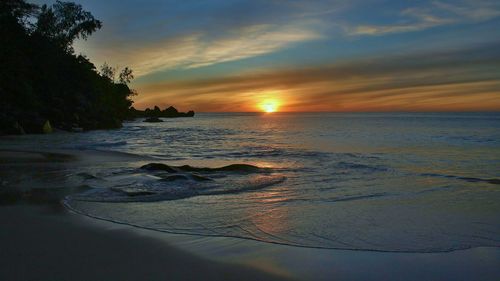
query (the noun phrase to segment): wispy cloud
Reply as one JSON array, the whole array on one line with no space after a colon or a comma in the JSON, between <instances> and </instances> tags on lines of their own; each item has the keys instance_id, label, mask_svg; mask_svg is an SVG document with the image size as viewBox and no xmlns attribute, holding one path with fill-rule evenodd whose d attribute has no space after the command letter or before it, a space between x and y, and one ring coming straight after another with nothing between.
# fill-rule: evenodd
<instances>
[{"instance_id":1,"label":"wispy cloud","mask_svg":"<svg viewBox=\"0 0 500 281\"><path fill-rule=\"evenodd\" d=\"M282 1L252 0L220 1L183 1L167 0L161 1L143 0L147 3L133 1L117 2L81 0L103 14L104 28L86 41L78 41L75 49L89 56L98 66L105 62L118 67L128 66L133 69L139 82L154 81L175 77L232 71L239 72L248 72L272 65L293 65L323 61L327 62L350 56L366 55L403 45L415 38L425 41L441 35L455 38L459 30L442 29L433 34L421 34L403 39L399 38L373 46L361 41L373 36L401 33L408 33L435 27L463 23L476 23L500 17L500 2L496 0L426 0L420 1L332 0L310 1L304 0ZM453 45L466 44L481 37L489 31L485 27L478 34L470 30L478 30L484 25L478 25L463 33L474 37L460 36ZM245 62L217 67L218 64L246 60ZM258 57L259 65L249 59ZM352 36L356 36L356 43L352 44ZM492 29L499 24L492 21Z\"/></svg>"},{"instance_id":2,"label":"wispy cloud","mask_svg":"<svg viewBox=\"0 0 500 281\"><path fill-rule=\"evenodd\" d=\"M137 107L144 107L156 104L167 106L164 101L175 101L176 105L201 111L256 111L255 105L263 99L273 97L283 101L283 110L292 111L335 111L420 110L500 110L500 81L494 70L500 68L500 51L500 42L484 46L453 51L424 53L368 59L348 63L290 70L279 70L262 73L202 80L191 80L145 85L139 88L141 94L136 101Z\"/></svg>"},{"instance_id":3,"label":"wispy cloud","mask_svg":"<svg viewBox=\"0 0 500 281\"><path fill-rule=\"evenodd\" d=\"M166 39L162 41L151 42L137 46L113 46L107 50L103 50L92 56L97 57L97 61L104 61L106 57L112 57L115 64L131 66L139 77L156 71L172 69L183 69L195 68L254 57L275 52L301 42L320 39L322 35L306 26L295 23L291 25L280 25L262 24L242 27L232 30L220 36L207 36L203 33L198 32Z\"/></svg>"},{"instance_id":4,"label":"wispy cloud","mask_svg":"<svg viewBox=\"0 0 500 281\"><path fill-rule=\"evenodd\" d=\"M394 33L414 32L444 25L472 22L477 22L489 20L500 16L500 5L499 1L479 0L472 1L468 0L466 1L452 2L434 1L423 7L412 7L399 12L399 20L392 24L381 25L377 24L369 25L371 24L351 26L346 27L347 33L351 35L369 35L373 36Z\"/></svg>"}]
</instances>

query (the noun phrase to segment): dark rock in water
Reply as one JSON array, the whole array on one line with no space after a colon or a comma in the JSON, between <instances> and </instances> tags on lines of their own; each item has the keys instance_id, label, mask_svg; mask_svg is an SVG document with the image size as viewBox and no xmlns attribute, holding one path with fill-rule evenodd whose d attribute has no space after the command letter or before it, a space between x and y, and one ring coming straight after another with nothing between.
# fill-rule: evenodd
<instances>
[{"instance_id":1,"label":"dark rock in water","mask_svg":"<svg viewBox=\"0 0 500 281\"><path fill-rule=\"evenodd\" d=\"M171 166L161 163L150 163L145 165L140 168L151 171L165 171L169 173L188 172L204 172L208 173L221 171L232 172L254 173L257 172L264 172L268 169L246 164L234 164L226 166L216 168L200 167L194 167L189 165L177 166ZM191 178L198 181L211 180L211 179L200 175L192 174Z\"/></svg>"},{"instance_id":2,"label":"dark rock in water","mask_svg":"<svg viewBox=\"0 0 500 281\"><path fill-rule=\"evenodd\" d=\"M195 174L189 174L188 172L188 175L180 174L170 175L162 178L161 181L165 181L169 182L179 180L187 180L191 179L195 181L212 181L212 179L207 177Z\"/></svg>"},{"instance_id":3,"label":"dark rock in water","mask_svg":"<svg viewBox=\"0 0 500 281\"><path fill-rule=\"evenodd\" d=\"M177 170L165 164L159 163L151 163L144 165L140 168L143 169L151 171L165 171L171 173L176 173L177 171Z\"/></svg>"},{"instance_id":4,"label":"dark rock in water","mask_svg":"<svg viewBox=\"0 0 500 281\"><path fill-rule=\"evenodd\" d=\"M216 168L200 167L195 167L188 165L186 165L175 167L176 168L183 171L194 172L214 172L221 171L242 172L258 172L266 170L264 169L256 166L245 164L234 164L230 165Z\"/></svg>"},{"instance_id":5,"label":"dark rock in water","mask_svg":"<svg viewBox=\"0 0 500 281\"><path fill-rule=\"evenodd\" d=\"M216 168L213 170L222 171L232 171L251 172L257 172L263 170L263 168L247 164L231 164L233 165L223 166L225 167Z\"/></svg>"},{"instance_id":6,"label":"dark rock in water","mask_svg":"<svg viewBox=\"0 0 500 281\"><path fill-rule=\"evenodd\" d=\"M152 116L156 117L160 117L161 115L161 109L157 106L155 106L153 110L153 114Z\"/></svg>"},{"instance_id":7,"label":"dark rock in water","mask_svg":"<svg viewBox=\"0 0 500 281\"><path fill-rule=\"evenodd\" d=\"M179 113L177 109L172 106L170 106L161 112L162 114L162 116L169 117L178 117Z\"/></svg>"},{"instance_id":8,"label":"dark rock in water","mask_svg":"<svg viewBox=\"0 0 500 281\"><path fill-rule=\"evenodd\" d=\"M134 197L137 196L141 196L152 195L157 194L157 193L150 191L138 189L123 189L111 188L112 191L123 193L127 195L128 196Z\"/></svg>"},{"instance_id":9,"label":"dark rock in water","mask_svg":"<svg viewBox=\"0 0 500 281\"><path fill-rule=\"evenodd\" d=\"M161 179L161 181L167 181L167 182L179 180L188 180L189 178L185 175L169 175L171 176L167 176Z\"/></svg>"},{"instance_id":10,"label":"dark rock in water","mask_svg":"<svg viewBox=\"0 0 500 281\"><path fill-rule=\"evenodd\" d=\"M181 166L177 166L176 168L182 171L189 172L209 172L213 170L212 168L199 167L195 167L188 165L183 165Z\"/></svg>"},{"instance_id":11,"label":"dark rock in water","mask_svg":"<svg viewBox=\"0 0 500 281\"><path fill-rule=\"evenodd\" d=\"M210 178L206 177L200 175L192 174L191 176L193 180L198 181L214 181Z\"/></svg>"},{"instance_id":12,"label":"dark rock in water","mask_svg":"<svg viewBox=\"0 0 500 281\"><path fill-rule=\"evenodd\" d=\"M489 182L488 183L492 184L496 184L500 185L500 179L489 179L485 181Z\"/></svg>"},{"instance_id":13,"label":"dark rock in water","mask_svg":"<svg viewBox=\"0 0 500 281\"><path fill-rule=\"evenodd\" d=\"M162 120L157 117L150 117L146 119L142 122L149 122L153 123L158 122L163 122L163 120Z\"/></svg>"},{"instance_id":14,"label":"dark rock in water","mask_svg":"<svg viewBox=\"0 0 500 281\"><path fill-rule=\"evenodd\" d=\"M125 194L132 197L137 196L153 195L157 193L154 192L144 191L128 191L124 193L127 193Z\"/></svg>"},{"instance_id":15,"label":"dark rock in water","mask_svg":"<svg viewBox=\"0 0 500 281\"><path fill-rule=\"evenodd\" d=\"M132 107L129 110L127 114L127 119L132 119L136 118L145 117L149 119L152 118L167 118L190 117L194 117L195 113L191 110L187 112L179 112L175 107L171 106L163 110L162 110L157 106L155 106L154 109L146 108L144 111L138 110ZM151 121L154 122L161 122L159 121ZM156 119L151 119L154 120Z\"/></svg>"}]
</instances>

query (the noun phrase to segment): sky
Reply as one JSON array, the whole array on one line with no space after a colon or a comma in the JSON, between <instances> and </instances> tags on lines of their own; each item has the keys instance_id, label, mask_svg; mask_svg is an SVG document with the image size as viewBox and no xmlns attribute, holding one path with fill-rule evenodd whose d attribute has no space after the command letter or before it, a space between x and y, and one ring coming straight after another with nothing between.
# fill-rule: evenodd
<instances>
[{"instance_id":1,"label":"sky","mask_svg":"<svg viewBox=\"0 0 500 281\"><path fill-rule=\"evenodd\" d=\"M194 1L143 0L139 1L115 0L76 0L102 22L104 26L87 40L75 42L75 52L85 54L97 66L107 63L119 69L129 65L134 71L136 78L131 85L140 94L134 98L136 108L142 109L156 105L163 107L173 105L181 110L194 110L198 112L241 112L262 111L262 104L272 103L283 111L500 111L500 0L440 0L436 1L418 0L312 1L308 0Z\"/></svg>"}]
</instances>

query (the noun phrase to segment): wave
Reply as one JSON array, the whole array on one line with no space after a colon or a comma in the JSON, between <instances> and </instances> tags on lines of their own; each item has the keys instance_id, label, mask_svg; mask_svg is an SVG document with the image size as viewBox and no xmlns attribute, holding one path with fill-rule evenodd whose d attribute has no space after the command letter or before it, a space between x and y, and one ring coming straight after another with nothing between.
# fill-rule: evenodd
<instances>
[{"instance_id":1,"label":"wave","mask_svg":"<svg viewBox=\"0 0 500 281\"><path fill-rule=\"evenodd\" d=\"M348 169L358 170L362 170L366 172L384 172L389 170L387 167L379 165L380 166L373 166L364 164L341 161L341 162L336 163L339 168Z\"/></svg>"},{"instance_id":2,"label":"wave","mask_svg":"<svg viewBox=\"0 0 500 281\"><path fill-rule=\"evenodd\" d=\"M217 168L195 167L187 165L179 166L171 166L161 163L149 163L133 171L125 170L120 174L112 175L103 179L89 178L88 185L95 187L85 192L73 195L67 198L71 200L99 202L145 202L183 199L195 196L218 195L241 193L260 189L286 181L286 177L280 174L271 174L271 169L245 164L234 164Z\"/></svg>"},{"instance_id":3,"label":"wave","mask_svg":"<svg viewBox=\"0 0 500 281\"><path fill-rule=\"evenodd\" d=\"M115 142L106 142L94 143L88 146L91 147L111 147L122 146L127 145L127 141L119 141Z\"/></svg>"},{"instance_id":4,"label":"wave","mask_svg":"<svg viewBox=\"0 0 500 281\"><path fill-rule=\"evenodd\" d=\"M467 177L451 175L447 175L432 173L422 173L424 174L420 174L420 176L429 177L434 177L449 178L474 183L482 183L480 182L486 183L500 185L500 179L492 178L488 179L472 177Z\"/></svg>"}]
</instances>

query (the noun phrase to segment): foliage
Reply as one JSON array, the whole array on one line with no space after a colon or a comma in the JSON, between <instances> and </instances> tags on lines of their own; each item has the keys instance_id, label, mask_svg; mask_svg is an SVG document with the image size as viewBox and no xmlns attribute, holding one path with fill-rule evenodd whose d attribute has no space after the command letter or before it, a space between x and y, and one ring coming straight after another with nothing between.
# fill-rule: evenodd
<instances>
[{"instance_id":1,"label":"foliage","mask_svg":"<svg viewBox=\"0 0 500 281\"><path fill-rule=\"evenodd\" d=\"M123 84L129 84L134 78L134 77L132 69L126 67L120 72L119 77L119 82Z\"/></svg>"},{"instance_id":2,"label":"foliage","mask_svg":"<svg viewBox=\"0 0 500 281\"><path fill-rule=\"evenodd\" d=\"M32 17L38 10L38 6L24 2L23 0L2 0L0 3L0 18L5 19L9 18L13 20L17 21L17 23L27 27L29 26L28 18Z\"/></svg>"},{"instance_id":3,"label":"foliage","mask_svg":"<svg viewBox=\"0 0 500 281\"><path fill-rule=\"evenodd\" d=\"M39 7L20 0L1 0L0 5L0 61L2 66L0 70L0 133L8 133L21 125L28 133L37 131L31 127L42 127L48 119L53 127L64 129L79 127L86 129L93 129L117 127L121 126L121 121L129 117L132 103L130 97L137 94L126 85L133 78L131 69L125 68L120 75L120 83L114 83L114 68L107 66L113 71L112 75L98 72L95 66L84 56L74 54L71 45L76 38L85 39L101 27L101 23L79 5L57 1L52 7L45 6Z\"/></svg>"},{"instance_id":4,"label":"foliage","mask_svg":"<svg viewBox=\"0 0 500 281\"><path fill-rule=\"evenodd\" d=\"M115 80L116 68L109 66L106 62L101 66L101 70L100 72L101 76L108 78L110 81L114 81Z\"/></svg>"},{"instance_id":5,"label":"foliage","mask_svg":"<svg viewBox=\"0 0 500 281\"><path fill-rule=\"evenodd\" d=\"M67 51L72 52L72 44L74 40L79 38L86 39L94 32L102 27L102 23L94 18L90 12L83 10L82 6L74 3L57 1L54 5L50 6L44 5L41 8L37 18L35 32L43 36L52 41Z\"/></svg>"}]
</instances>

